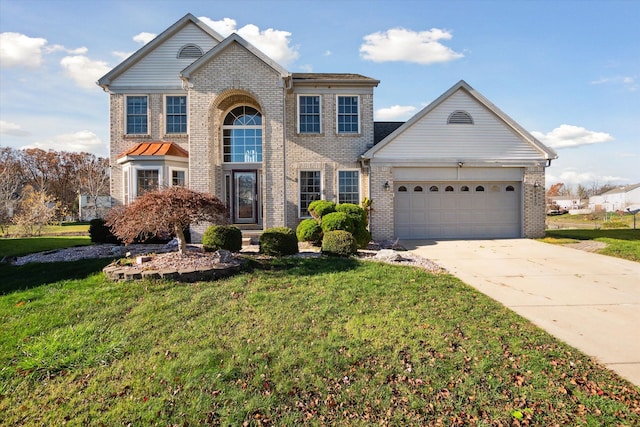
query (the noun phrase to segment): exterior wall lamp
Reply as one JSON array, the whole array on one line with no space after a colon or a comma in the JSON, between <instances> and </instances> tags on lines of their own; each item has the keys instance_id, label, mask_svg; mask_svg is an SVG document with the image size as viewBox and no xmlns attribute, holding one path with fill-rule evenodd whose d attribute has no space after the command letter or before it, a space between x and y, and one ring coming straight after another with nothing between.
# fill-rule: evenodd
<instances>
[{"instance_id":1,"label":"exterior wall lamp","mask_svg":"<svg viewBox=\"0 0 640 427\"><path fill-rule=\"evenodd\" d=\"M386 181L383 186L384 190L389 190L390 186L388 181Z\"/></svg>"},{"instance_id":2,"label":"exterior wall lamp","mask_svg":"<svg viewBox=\"0 0 640 427\"><path fill-rule=\"evenodd\" d=\"M460 168L465 164L463 162L458 162L458 167Z\"/></svg>"}]
</instances>

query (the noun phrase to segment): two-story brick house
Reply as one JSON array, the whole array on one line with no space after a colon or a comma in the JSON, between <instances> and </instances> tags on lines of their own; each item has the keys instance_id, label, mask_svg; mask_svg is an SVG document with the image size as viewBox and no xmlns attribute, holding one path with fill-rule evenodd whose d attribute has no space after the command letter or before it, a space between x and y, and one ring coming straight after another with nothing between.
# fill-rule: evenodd
<instances>
[{"instance_id":1,"label":"two-story brick house","mask_svg":"<svg viewBox=\"0 0 640 427\"><path fill-rule=\"evenodd\" d=\"M402 126L373 123L373 91L379 81L357 74L290 73L235 33L225 39L189 13L99 80L98 84L110 93L111 129L110 139L111 193L114 203L127 204L142 192L161 186L186 185L195 190L211 193L228 203L231 223L260 229L283 225L295 228L302 218L308 217L307 205L318 198L358 204L365 196L373 201L370 226L374 239L465 237L534 237L544 233L544 168L556 155L462 81ZM204 228L203 224L191 230L196 240Z\"/></svg>"}]
</instances>

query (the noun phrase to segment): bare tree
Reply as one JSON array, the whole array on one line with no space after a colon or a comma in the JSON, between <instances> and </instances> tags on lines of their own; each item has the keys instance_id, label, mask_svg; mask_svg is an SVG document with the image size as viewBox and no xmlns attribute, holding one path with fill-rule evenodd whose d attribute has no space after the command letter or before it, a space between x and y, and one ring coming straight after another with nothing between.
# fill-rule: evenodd
<instances>
[{"instance_id":1,"label":"bare tree","mask_svg":"<svg viewBox=\"0 0 640 427\"><path fill-rule=\"evenodd\" d=\"M17 152L9 147L0 147L0 233L6 234L10 222L13 216L19 193L22 186L22 166Z\"/></svg>"},{"instance_id":2,"label":"bare tree","mask_svg":"<svg viewBox=\"0 0 640 427\"><path fill-rule=\"evenodd\" d=\"M227 212L223 203L217 197L207 194L198 192L182 187L170 187L169 189L150 191L139 197L129 205L112 209L107 218L106 225L110 227L115 235L128 245L141 235L174 235L178 241L178 247L181 254L185 253L186 243L183 230L191 224L206 221L219 224L227 223Z\"/></svg>"},{"instance_id":3,"label":"bare tree","mask_svg":"<svg viewBox=\"0 0 640 427\"><path fill-rule=\"evenodd\" d=\"M26 185L23 189L17 213L13 216L13 222L22 229L23 232L28 235L39 235L43 227L52 221L56 217L56 212L60 206L60 203L56 201L54 197L41 190L34 190L30 185Z\"/></svg>"},{"instance_id":4,"label":"bare tree","mask_svg":"<svg viewBox=\"0 0 640 427\"><path fill-rule=\"evenodd\" d=\"M108 195L110 182L109 169L109 161L105 158L101 158L89 153L79 153L77 157L77 165L78 169L77 180L77 186L81 194L86 194L89 199L87 206L88 209L94 208L94 217L100 216L98 211L97 204L98 197L104 195Z\"/></svg>"}]
</instances>

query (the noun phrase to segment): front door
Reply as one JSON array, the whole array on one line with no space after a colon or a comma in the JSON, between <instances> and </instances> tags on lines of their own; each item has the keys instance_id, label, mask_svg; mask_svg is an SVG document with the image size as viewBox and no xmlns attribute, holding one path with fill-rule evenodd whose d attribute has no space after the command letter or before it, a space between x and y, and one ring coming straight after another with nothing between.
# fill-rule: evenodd
<instances>
[{"instance_id":1,"label":"front door","mask_svg":"<svg viewBox=\"0 0 640 427\"><path fill-rule=\"evenodd\" d=\"M257 213L257 171L233 171L233 199L234 223L247 223L254 224L258 222Z\"/></svg>"}]
</instances>

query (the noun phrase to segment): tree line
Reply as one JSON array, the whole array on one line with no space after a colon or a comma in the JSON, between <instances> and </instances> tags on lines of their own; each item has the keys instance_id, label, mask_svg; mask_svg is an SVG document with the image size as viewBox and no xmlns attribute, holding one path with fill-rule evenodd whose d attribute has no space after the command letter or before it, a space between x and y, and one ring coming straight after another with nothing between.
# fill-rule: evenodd
<instances>
[{"instance_id":1,"label":"tree line","mask_svg":"<svg viewBox=\"0 0 640 427\"><path fill-rule=\"evenodd\" d=\"M86 195L95 202L99 196L109 195L109 160L89 153L46 150L36 148L22 149L14 149L10 147L0 147L0 226L6 234L6 228L10 223L26 226L30 223L43 223L70 218L77 218L79 194ZM23 229L26 234L34 234L34 230Z\"/></svg>"}]
</instances>

